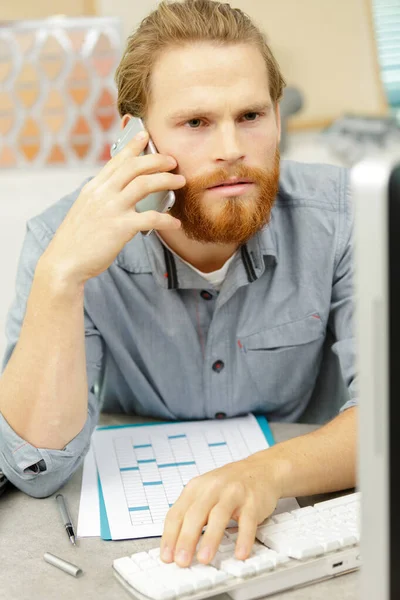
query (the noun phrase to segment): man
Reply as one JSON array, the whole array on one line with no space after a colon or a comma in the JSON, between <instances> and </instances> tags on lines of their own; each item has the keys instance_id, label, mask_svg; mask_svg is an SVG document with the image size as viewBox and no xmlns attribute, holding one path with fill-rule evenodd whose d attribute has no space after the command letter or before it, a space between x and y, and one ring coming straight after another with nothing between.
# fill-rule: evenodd
<instances>
[{"instance_id":1,"label":"man","mask_svg":"<svg viewBox=\"0 0 400 600\"><path fill-rule=\"evenodd\" d=\"M190 564L204 524L209 523L198 550L199 561L209 563L232 516L239 524L236 557L248 557L257 525L273 511L279 498L347 488L355 484L356 417L351 329L352 301L351 218L345 172L333 167L285 163L279 176L279 101L284 83L277 64L260 32L243 13L227 5L204 0L187 0L182 3L160 4L130 39L116 76L122 125L132 116L141 116L160 154L140 157L149 135L138 136L79 190L30 221L18 271L17 295L7 323L8 346L0 386L0 466L12 482L32 496L45 496L55 491L78 466L86 451L101 407L169 419L200 419L262 411L270 418L295 422L306 407L316 382L327 326L336 335L336 349L351 398L337 417L314 433L281 444L191 480L167 516L162 543L162 558L184 566ZM135 203L153 191L175 189L177 200L170 214L135 213ZM158 232L147 237L138 233L152 229Z\"/></svg>"}]
</instances>

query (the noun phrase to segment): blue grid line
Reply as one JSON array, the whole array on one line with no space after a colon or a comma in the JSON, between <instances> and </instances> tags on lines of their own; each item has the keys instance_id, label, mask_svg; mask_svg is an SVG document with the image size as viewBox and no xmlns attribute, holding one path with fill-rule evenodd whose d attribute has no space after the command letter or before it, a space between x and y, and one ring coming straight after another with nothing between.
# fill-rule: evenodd
<instances>
[{"instance_id":1,"label":"blue grid line","mask_svg":"<svg viewBox=\"0 0 400 600\"><path fill-rule=\"evenodd\" d=\"M152 444L141 444L137 445L133 445L133 448L137 449L142 448L147 448L152 447Z\"/></svg>"},{"instance_id":2,"label":"blue grid line","mask_svg":"<svg viewBox=\"0 0 400 600\"><path fill-rule=\"evenodd\" d=\"M221 446L225 446L228 444L225 442L218 442L214 443L209 443L208 445L211 447Z\"/></svg>"},{"instance_id":3,"label":"blue grid line","mask_svg":"<svg viewBox=\"0 0 400 600\"><path fill-rule=\"evenodd\" d=\"M171 435L167 437L170 439L187 438L186 434L179 434L177 435Z\"/></svg>"},{"instance_id":4,"label":"blue grid line","mask_svg":"<svg viewBox=\"0 0 400 600\"><path fill-rule=\"evenodd\" d=\"M150 482L143 482L143 486L149 486L158 485L162 485L162 481L152 481Z\"/></svg>"},{"instance_id":5,"label":"blue grid line","mask_svg":"<svg viewBox=\"0 0 400 600\"><path fill-rule=\"evenodd\" d=\"M184 462L169 463L157 464L158 468L174 467L185 466L195 465L197 463L194 461L182 461Z\"/></svg>"},{"instance_id":6,"label":"blue grid line","mask_svg":"<svg viewBox=\"0 0 400 600\"><path fill-rule=\"evenodd\" d=\"M149 510L149 506L140 506L138 507L129 507L129 512L143 511L148 510Z\"/></svg>"},{"instance_id":7,"label":"blue grid line","mask_svg":"<svg viewBox=\"0 0 400 600\"><path fill-rule=\"evenodd\" d=\"M140 468L136 466L134 467L126 467L120 468L120 471L138 471L139 469Z\"/></svg>"},{"instance_id":8,"label":"blue grid line","mask_svg":"<svg viewBox=\"0 0 400 600\"><path fill-rule=\"evenodd\" d=\"M154 463L157 461L154 459L142 459L137 461L139 465L140 464L150 463Z\"/></svg>"}]
</instances>

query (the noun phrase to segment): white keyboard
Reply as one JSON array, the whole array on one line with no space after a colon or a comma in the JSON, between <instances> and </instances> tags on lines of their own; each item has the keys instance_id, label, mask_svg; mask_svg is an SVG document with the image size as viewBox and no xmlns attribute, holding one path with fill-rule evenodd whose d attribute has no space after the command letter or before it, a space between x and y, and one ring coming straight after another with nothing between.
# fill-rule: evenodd
<instances>
[{"instance_id":1,"label":"white keyboard","mask_svg":"<svg viewBox=\"0 0 400 600\"><path fill-rule=\"evenodd\" d=\"M360 498L359 492L271 517L257 528L257 538L249 558L243 561L234 558L234 553L237 530L226 530L218 551L210 565L202 565L195 558L190 567L182 568L174 563L168 564L161 561L159 547L113 560L114 574L123 586L139 599L166 600L188 596L192 600L197 600L222 593L227 593L235 600L248 600L333 576L353 570L360 566L359 548L360 528L359 522Z\"/></svg>"}]
</instances>

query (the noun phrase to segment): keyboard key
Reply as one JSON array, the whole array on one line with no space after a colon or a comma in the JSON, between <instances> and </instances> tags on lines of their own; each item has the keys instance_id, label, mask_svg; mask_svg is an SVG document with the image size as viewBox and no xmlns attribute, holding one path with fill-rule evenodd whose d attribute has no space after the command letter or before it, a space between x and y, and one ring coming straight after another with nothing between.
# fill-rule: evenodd
<instances>
[{"instance_id":1,"label":"keyboard key","mask_svg":"<svg viewBox=\"0 0 400 600\"><path fill-rule=\"evenodd\" d=\"M223 571L237 577L246 577L256 573L255 567L250 564L246 564L246 561L238 560L234 558L230 558L221 560L219 568Z\"/></svg>"},{"instance_id":2,"label":"keyboard key","mask_svg":"<svg viewBox=\"0 0 400 600\"><path fill-rule=\"evenodd\" d=\"M307 515L311 515L314 516L316 512L314 508L315 507L307 506L309 507L305 507L298 509L293 510L291 513L295 518L301 518Z\"/></svg>"},{"instance_id":3,"label":"keyboard key","mask_svg":"<svg viewBox=\"0 0 400 600\"><path fill-rule=\"evenodd\" d=\"M304 540L297 538L292 538L280 533L276 533L276 534L265 536L265 543L271 548L281 554L286 554L287 556L301 560L317 556L323 554L324 550L322 545L318 543L315 539L311 538Z\"/></svg>"},{"instance_id":4,"label":"keyboard key","mask_svg":"<svg viewBox=\"0 0 400 600\"><path fill-rule=\"evenodd\" d=\"M146 571L150 571L155 568L157 568L160 566L158 561L148 556L148 561L144 560L139 562L139 566L141 570Z\"/></svg>"},{"instance_id":5,"label":"keyboard key","mask_svg":"<svg viewBox=\"0 0 400 600\"><path fill-rule=\"evenodd\" d=\"M161 569L159 573L164 585L173 590L176 595L189 594L195 592L196 588L189 568L180 568L174 563L170 563Z\"/></svg>"},{"instance_id":6,"label":"keyboard key","mask_svg":"<svg viewBox=\"0 0 400 600\"><path fill-rule=\"evenodd\" d=\"M194 577L194 583L196 591L198 591L211 588L213 585L213 577L211 571L213 567L209 567L208 565L198 564L189 568L191 572Z\"/></svg>"},{"instance_id":7,"label":"keyboard key","mask_svg":"<svg viewBox=\"0 0 400 600\"><path fill-rule=\"evenodd\" d=\"M351 504L355 503L360 501L360 493L353 493L355 494L350 494L332 499L327 501L320 502L315 504L314 507L317 511L335 508L342 505Z\"/></svg>"},{"instance_id":8,"label":"keyboard key","mask_svg":"<svg viewBox=\"0 0 400 600\"><path fill-rule=\"evenodd\" d=\"M140 572L133 576L133 584L136 589L144 595L149 596L155 600L171 600L176 597L176 595L173 589L165 587L158 579L154 578L149 578L148 574L144 572Z\"/></svg>"},{"instance_id":9,"label":"keyboard key","mask_svg":"<svg viewBox=\"0 0 400 600\"><path fill-rule=\"evenodd\" d=\"M223 536L225 537L222 539L218 549L218 551L223 553L229 551L234 550L235 546L235 542L227 536Z\"/></svg>"},{"instance_id":10,"label":"keyboard key","mask_svg":"<svg viewBox=\"0 0 400 600\"><path fill-rule=\"evenodd\" d=\"M263 536L269 535L286 531L290 531L293 529L294 525L292 521L286 521L281 523L270 525L262 526L258 527L256 533L257 539L260 539L264 544Z\"/></svg>"},{"instance_id":11,"label":"keyboard key","mask_svg":"<svg viewBox=\"0 0 400 600\"><path fill-rule=\"evenodd\" d=\"M113 561L113 565L116 570L120 575L126 579L127 577L135 574L140 572L140 568L128 557L122 557Z\"/></svg>"},{"instance_id":12,"label":"keyboard key","mask_svg":"<svg viewBox=\"0 0 400 600\"><path fill-rule=\"evenodd\" d=\"M118 559L114 560L113 565L115 569L125 581L140 592L156 600L172 600L176 595L173 590L167 588L155 580L150 579L147 574L139 569L137 564L136 564L128 557Z\"/></svg>"},{"instance_id":13,"label":"keyboard key","mask_svg":"<svg viewBox=\"0 0 400 600\"><path fill-rule=\"evenodd\" d=\"M139 552L132 555L131 556L132 561L138 565L140 566L140 563L144 561L148 561L149 560L149 556L147 552Z\"/></svg>"},{"instance_id":14,"label":"keyboard key","mask_svg":"<svg viewBox=\"0 0 400 600\"><path fill-rule=\"evenodd\" d=\"M293 519L293 515L291 513L285 512L273 516L272 519L274 523L281 523L287 521L289 521Z\"/></svg>"},{"instance_id":15,"label":"keyboard key","mask_svg":"<svg viewBox=\"0 0 400 600\"><path fill-rule=\"evenodd\" d=\"M271 557L266 554L262 553L258 553L258 554L252 557L248 558L245 562L246 565L254 566L256 573L262 572L268 570L274 569L276 565L276 558L275 560Z\"/></svg>"}]
</instances>

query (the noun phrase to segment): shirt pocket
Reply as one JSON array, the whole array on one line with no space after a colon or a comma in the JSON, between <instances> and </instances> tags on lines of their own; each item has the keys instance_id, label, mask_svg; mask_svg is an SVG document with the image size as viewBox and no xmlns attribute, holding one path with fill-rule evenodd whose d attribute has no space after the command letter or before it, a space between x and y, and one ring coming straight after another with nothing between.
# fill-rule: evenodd
<instances>
[{"instance_id":1,"label":"shirt pocket","mask_svg":"<svg viewBox=\"0 0 400 600\"><path fill-rule=\"evenodd\" d=\"M315 312L297 320L261 330L257 332L240 338L240 343L242 347L242 356L247 365L252 382L260 395L258 409L264 411L275 409L289 403L294 405L298 402L304 402L306 395L310 396L314 387L321 362L323 342L325 337L325 328L318 313Z\"/></svg>"}]
</instances>

